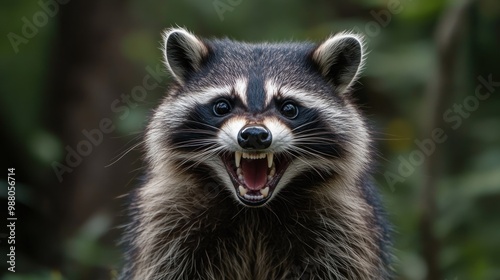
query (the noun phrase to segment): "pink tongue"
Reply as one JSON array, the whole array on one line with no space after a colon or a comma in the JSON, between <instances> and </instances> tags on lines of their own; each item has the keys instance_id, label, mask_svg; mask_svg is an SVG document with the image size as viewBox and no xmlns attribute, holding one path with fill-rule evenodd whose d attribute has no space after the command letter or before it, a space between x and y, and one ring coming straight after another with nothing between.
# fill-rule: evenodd
<instances>
[{"instance_id":1,"label":"pink tongue","mask_svg":"<svg viewBox=\"0 0 500 280\"><path fill-rule=\"evenodd\" d=\"M241 164L242 171L245 183L248 189L253 190L258 190L262 189L265 185L267 181L267 159L266 158L262 159L242 159Z\"/></svg>"}]
</instances>

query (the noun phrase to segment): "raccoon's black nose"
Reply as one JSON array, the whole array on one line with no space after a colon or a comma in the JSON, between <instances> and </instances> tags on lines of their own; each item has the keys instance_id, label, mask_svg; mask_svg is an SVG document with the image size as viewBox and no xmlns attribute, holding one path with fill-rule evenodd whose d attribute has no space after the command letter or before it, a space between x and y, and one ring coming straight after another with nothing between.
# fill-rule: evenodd
<instances>
[{"instance_id":1,"label":"raccoon's black nose","mask_svg":"<svg viewBox=\"0 0 500 280\"><path fill-rule=\"evenodd\" d=\"M244 128L239 132L238 137L238 142L241 147L245 149L263 149L268 148L271 144L272 140L272 136L270 131L266 127L262 126L249 126Z\"/></svg>"}]
</instances>

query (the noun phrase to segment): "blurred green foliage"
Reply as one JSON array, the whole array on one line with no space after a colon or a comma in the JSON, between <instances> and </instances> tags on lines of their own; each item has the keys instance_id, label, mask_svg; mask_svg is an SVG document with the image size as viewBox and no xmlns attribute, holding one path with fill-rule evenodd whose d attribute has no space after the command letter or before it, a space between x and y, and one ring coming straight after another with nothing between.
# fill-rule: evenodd
<instances>
[{"instance_id":1,"label":"blurred green foliage","mask_svg":"<svg viewBox=\"0 0 500 280\"><path fill-rule=\"evenodd\" d=\"M422 210L421 187L427 174L418 165L415 172L401 183L391 186L384 177L384 170L396 172L400 156L407 158L417 147L413 140L431 137L423 134L429 108L427 94L438 74L438 54L436 44L436 28L445 11L460 1L422 0L418 1L400 1L402 12L390 15L386 27L378 21L378 28L366 33L369 56L359 92L363 107L374 126L380 164L376 178L382 192L389 217L394 226L395 270L398 279L425 280L426 274L418 223ZM439 265L445 279L500 279L500 222L498 215L500 208L500 98L497 89L488 100L482 101L457 130L443 127L449 139L436 147L440 155L440 169L435 178L437 190L436 197L437 209L433 229L440 242ZM138 1L125 2L130 27L120 43L122 55L137 69L136 84L140 84L147 65L154 68L162 60L160 48L161 31L172 26L184 26L203 37L226 37L248 41L321 40L331 33L348 29L366 31L370 22L377 22L373 14L387 11L388 0L332 1L241 1L219 16L215 7L216 3L229 1ZM35 211L41 211L34 201L38 182L49 182L54 179L50 163L64 157L66 143L54 132L48 129L46 116L53 109L47 97L52 57L58 55L51 50L58 37L58 15L48 21L28 43L19 45L19 52L15 53L6 35L13 32L21 35L22 17L31 18L40 8L36 1L4 2L0 11L0 33L5 35L0 47L0 99L2 130L24 153L16 161L30 167L31 173L23 176L26 181L18 185L18 202ZM37 279L84 279L81 273L90 267L101 267L111 279L120 263L120 249L112 242L101 237L115 226L114 217L108 213L96 213L76 231L74 236L61 242L67 263L64 267L48 267L34 263L29 253L18 256L20 273L3 275L4 280ZM493 80L500 81L498 46L500 39L500 2L496 0L479 0L471 6L457 57L450 108L456 103L461 104L467 96L472 95L478 83L477 77L493 75ZM130 116L123 120L116 115L114 121L118 127L113 136L124 137L142 130L149 111L158 101L167 85L165 81L143 104L131 110ZM5 256L7 250L2 247L1 256ZM6 159L4 165L12 164Z\"/></svg>"}]
</instances>

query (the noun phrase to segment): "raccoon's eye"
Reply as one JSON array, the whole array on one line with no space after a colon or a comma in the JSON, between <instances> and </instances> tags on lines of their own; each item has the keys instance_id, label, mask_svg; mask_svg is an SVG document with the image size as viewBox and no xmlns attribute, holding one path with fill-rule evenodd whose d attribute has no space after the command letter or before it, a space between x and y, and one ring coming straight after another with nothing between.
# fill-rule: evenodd
<instances>
[{"instance_id":1,"label":"raccoon's eye","mask_svg":"<svg viewBox=\"0 0 500 280\"><path fill-rule=\"evenodd\" d=\"M231 112L231 106L227 100L218 100L215 104L213 108L215 115L219 116L223 116Z\"/></svg>"},{"instance_id":2,"label":"raccoon's eye","mask_svg":"<svg viewBox=\"0 0 500 280\"><path fill-rule=\"evenodd\" d=\"M293 119L297 117L298 113L298 108L294 103L290 102L287 102L283 104L280 111L282 115L289 119Z\"/></svg>"}]
</instances>

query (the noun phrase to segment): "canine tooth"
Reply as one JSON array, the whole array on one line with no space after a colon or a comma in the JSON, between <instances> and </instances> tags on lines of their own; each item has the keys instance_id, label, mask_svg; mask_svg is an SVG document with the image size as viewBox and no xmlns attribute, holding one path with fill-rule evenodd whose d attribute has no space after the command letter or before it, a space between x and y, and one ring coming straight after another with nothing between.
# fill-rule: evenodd
<instances>
[{"instance_id":1,"label":"canine tooth","mask_svg":"<svg viewBox=\"0 0 500 280\"><path fill-rule=\"evenodd\" d=\"M268 196L269 192L269 187L267 187L265 188L260 190L260 192L264 198Z\"/></svg>"},{"instance_id":2,"label":"canine tooth","mask_svg":"<svg viewBox=\"0 0 500 280\"><path fill-rule=\"evenodd\" d=\"M239 185L239 192L241 196L245 196L247 192L247 189L245 188L241 185Z\"/></svg>"},{"instance_id":3,"label":"canine tooth","mask_svg":"<svg viewBox=\"0 0 500 280\"><path fill-rule=\"evenodd\" d=\"M242 154L241 152L236 151L235 154L235 161L236 167L239 167L240 165Z\"/></svg>"},{"instance_id":4,"label":"canine tooth","mask_svg":"<svg viewBox=\"0 0 500 280\"><path fill-rule=\"evenodd\" d=\"M242 175L242 169L238 167L237 170L237 175Z\"/></svg>"},{"instance_id":5,"label":"canine tooth","mask_svg":"<svg viewBox=\"0 0 500 280\"><path fill-rule=\"evenodd\" d=\"M269 175L272 176L274 176L276 171L276 169L274 166L270 171Z\"/></svg>"},{"instance_id":6,"label":"canine tooth","mask_svg":"<svg viewBox=\"0 0 500 280\"><path fill-rule=\"evenodd\" d=\"M267 153L268 167L268 168L272 168L271 167L273 164L273 155L275 154L271 153Z\"/></svg>"}]
</instances>

